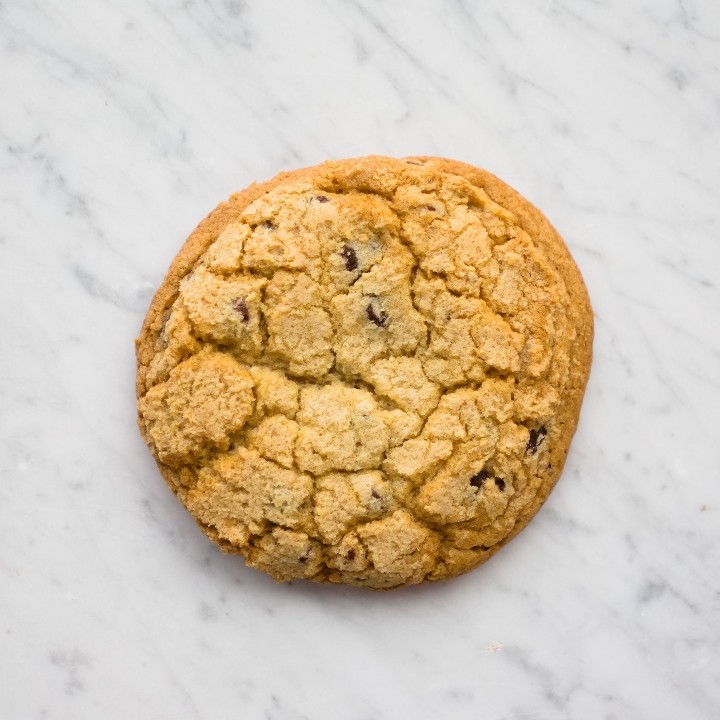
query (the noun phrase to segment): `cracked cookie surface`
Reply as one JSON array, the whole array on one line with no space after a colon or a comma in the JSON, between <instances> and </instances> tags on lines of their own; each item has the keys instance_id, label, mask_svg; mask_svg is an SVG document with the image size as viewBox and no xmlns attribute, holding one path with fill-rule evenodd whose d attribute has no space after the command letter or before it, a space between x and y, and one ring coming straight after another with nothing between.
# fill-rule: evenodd
<instances>
[{"instance_id":1,"label":"cracked cookie surface","mask_svg":"<svg viewBox=\"0 0 720 720\"><path fill-rule=\"evenodd\" d=\"M384 588L452 577L479 565L522 529L537 511L559 476L576 425L590 364L593 318L582 279L559 236L540 212L494 176L467 165L439 158L367 158L333 162L285 174L231 197L198 226L181 250L153 301L137 344L139 425L165 479L208 536L225 551L243 554L248 564L284 581L299 578Z\"/></svg>"}]
</instances>

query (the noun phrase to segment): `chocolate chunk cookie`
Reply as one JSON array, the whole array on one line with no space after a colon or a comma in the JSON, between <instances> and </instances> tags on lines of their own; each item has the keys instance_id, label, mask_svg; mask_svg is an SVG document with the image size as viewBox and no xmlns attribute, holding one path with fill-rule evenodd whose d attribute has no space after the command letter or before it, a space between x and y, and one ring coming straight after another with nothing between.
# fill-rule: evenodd
<instances>
[{"instance_id":1,"label":"chocolate chunk cookie","mask_svg":"<svg viewBox=\"0 0 720 720\"><path fill-rule=\"evenodd\" d=\"M284 174L232 196L199 225L177 255L150 308L137 343L137 391L140 429L167 483L207 535L225 551L243 555L247 563L282 581L298 578L384 588L447 578L477 567L517 534L540 508L560 474L578 418L590 366L593 322L585 285L561 238L540 212L491 173L445 159L369 157L335 162Z\"/></svg>"}]
</instances>

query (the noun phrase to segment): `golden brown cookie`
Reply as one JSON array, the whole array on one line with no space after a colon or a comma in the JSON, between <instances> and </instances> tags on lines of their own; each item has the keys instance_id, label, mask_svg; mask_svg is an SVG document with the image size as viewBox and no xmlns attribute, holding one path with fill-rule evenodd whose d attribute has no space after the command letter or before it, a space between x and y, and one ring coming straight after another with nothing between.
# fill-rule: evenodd
<instances>
[{"instance_id":1,"label":"golden brown cookie","mask_svg":"<svg viewBox=\"0 0 720 720\"><path fill-rule=\"evenodd\" d=\"M578 417L590 366L593 322L585 285L561 238L538 210L490 173L445 159L370 157L333 162L284 174L232 196L199 225L179 252L152 303L137 343L139 427L169 485L212 541L281 581L298 578L384 588L452 577L483 563L523 528L542 505L561 472Z\"/></svg>"}]
</instances>

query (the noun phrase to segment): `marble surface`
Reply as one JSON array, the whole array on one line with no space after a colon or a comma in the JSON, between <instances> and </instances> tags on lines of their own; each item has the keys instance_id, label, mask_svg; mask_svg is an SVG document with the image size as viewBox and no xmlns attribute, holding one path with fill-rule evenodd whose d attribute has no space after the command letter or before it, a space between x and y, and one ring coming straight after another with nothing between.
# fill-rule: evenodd
<instances>
[{"instance_id":1,"label":"marble surface","mask_svg":"<svg viewBox=\"0 0 720 720\"><path fill-rule=\"evenodd\" d=\"M574 720L580 718L717 719L720 715L720 182L720 7L714 0L451 2L177 0L121 3L113 0L1 0L0 7L0 548L0 702L4 720L109 718L430 719ZM565 474L534 523L485 567L450 583L383 593L309 585L281 586L211 547L165 487L135 429L133 341L151 296L179 245L198 220L229 192L286 168L366 153L445 155L491 169L539 205L565 236L587 280L596 315L595 362L581 421Z\"/></svg>"}]
</instances>

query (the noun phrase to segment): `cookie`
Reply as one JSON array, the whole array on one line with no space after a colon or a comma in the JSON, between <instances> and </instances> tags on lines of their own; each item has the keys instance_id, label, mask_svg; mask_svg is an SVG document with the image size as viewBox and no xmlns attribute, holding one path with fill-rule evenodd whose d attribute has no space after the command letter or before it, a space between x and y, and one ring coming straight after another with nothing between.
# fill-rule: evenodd
<instances>
[{"instance_id":1,"label":"cookie","mask_svg":"<svg viewBox=\"0 0 720 720\"><path fill-rule=\"evenodd\" d=\"M333 162L284 174L232 196L199 224L180 251L153 300L136 345L139 427L166 481L211 540L282 582L300 578L383 589L449 578L481 565L520 531L540 508L561 472L577 421L590 366L593 322L585 285L560 236L538 210L492 174L447 159L369 157Z\"/></svg>"}]
</instances>

